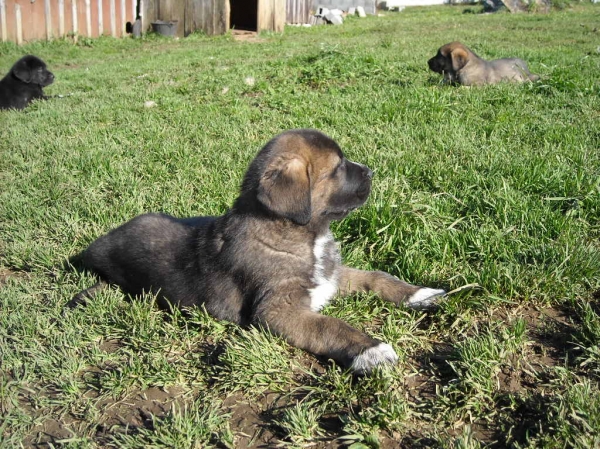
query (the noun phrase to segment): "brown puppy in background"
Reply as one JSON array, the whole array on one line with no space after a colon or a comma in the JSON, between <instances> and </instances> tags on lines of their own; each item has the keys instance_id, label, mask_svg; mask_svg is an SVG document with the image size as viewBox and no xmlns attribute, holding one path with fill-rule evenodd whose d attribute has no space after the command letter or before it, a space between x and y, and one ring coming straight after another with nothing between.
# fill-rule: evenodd
<instances>
[{"instance_id":1,"label":"brown puppy in background","mask_svg":"<svg viewBox=\"0 0 600 449\"><path fill-rule=\"evenodd\" d=\"M108 282L133 295L149 292L156 294L160 305L183 307L203 305L211 315L243 325L260 324L295 346L312 353L336 360L358 373L368 372L378 365L397 362L397 355L391 346L368 336L339 319L318 313L338 292L345 295L355 292L373 291L385 300L415 308L426 308L433 305L445 294L444 290L414 286L381 271L364 271L343 266L338 247L329 228L331 221L342 219L365 202L370 192L373 173L367 166L347 160L335 141L318 131L305 129L285 132L269 141L251 163L244 178L240 194L231 209L222 216L179 219L163 214L147 214L139 216L94 241L81 255L82 263L100 277L100 282L75 296L69 305L82 303Z\"/></svg>"},{"instance_id":2,"label":"brown puppy in background","mask_svg":"<svg viewBox=\"0 0 600 449\"><path fill-rule=\"evenodd\" d=\"M475 85L494 84L503 81L515 82L532 81L539 80L539 76L530 73L526 62L518 58L506 58L487 61L474 54L470 49L459 42L453 42L440 47L436 55L428 61L429 68L434 72L442 74L448 82L469 86Z\"/></svg>"},{"instance_id":3,"label":"brown puppy in background","mask_svg":"<svg viewBox=\"0 0 600 449\"><path fill-rule=\"evenodd\" d=\"M38 57L31 55L27 55L18 60L12 67L6 76L0 82L0 109L23 109L29 105L34 99L47 99L43 92L43 88L53 83L54 79L53 73L48 70L45 63Z\"/></svg>"}]
</instances>

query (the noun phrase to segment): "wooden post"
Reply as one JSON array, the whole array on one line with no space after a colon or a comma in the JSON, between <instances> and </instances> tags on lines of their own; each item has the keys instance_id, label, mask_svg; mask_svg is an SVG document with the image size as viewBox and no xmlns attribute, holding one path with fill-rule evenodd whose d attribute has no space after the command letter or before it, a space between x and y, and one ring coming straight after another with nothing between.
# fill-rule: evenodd
<instances>
[{"instance_id":1,"label":"wooden post","mask_svg":"<svg viewBox=\"0 0 600 449\"><path fill-rule=\"evenodd\" d=\"M286 4L285 0L274 0L272 4L274 9L274 18L273 31L280 33L284 33L284 28L286 21Z\"/></svg>"},{"instance_id":2,"label":"wooden post","mask_svg":"<svg viewBox=\"0 0 600 449\"><path fill-rule=\"evenodd\" d=\"M102 0L98 0L98 30L99 36L103 35L104 28L103 17L103 4Z\"/></svg>"},{"instance_id":3,"label":"wooden post","mask_svg":"<svg viewBox=\"0 0 600 449\"><path fill-rule=\"evenodd\" d=\"M50 0L45 0L45 14L46 34L47 40L51 40L52 36L52 20L51 13Z\"/></svg>"},{"instance_id":4,"label":"wooden post","mask_svg":"<svg viewBox=\"0 0 600 449\"><path fill-rule=\"evenodd\" d=\"M19 4L15 4L15 15L16 25L17 37L16 35L17 40L17 44L20 45L23 43L22 26L21 11L21 7Z\"/></svg>"},{"instance_id":5,"label":"wooden post","mask_svg":"<svg viewBox=\"0 0 600 449\"><path fill-rule=\"evenodd\" d=\"M90 0L85 0L86 12L86 32L88 37L92 37L92 32L91 11L91 7Z\"/></svg>"},{"instance_id":6,"label":"wooden post","mask_svg":"<svg viewBox=\"0 0 600 449\"><path fill-rule=\"evenodd\" d=\"M115 0L110 0L109 7L110 5L110 23L111 35L112 37L116 37L116 9Z\"/></svg>"},{"instance_id":7,"label":"wooden post","mask_svg":"<svg viewBox=\"0 0 600 449\"><path fill-rule=\"evenodd\" d=\"M7 30L6 11L5 0L0 0L0 14L1 24L0 24L2 28L1 33L1 38L3 42L7 42Z\"/></svg>"},{"instance_id":8,"label":"wooden post","mask_svg":"<svg viewBox=\"0 0 600 449\"><path fill-rule=\"evenodd\" d=\"M74 42L77 42L78 36L78 18L77 1L79 0L71 0L72 6L72 29Z\"/></svg>"},{"instance_id":9,"label":"wooden post","mask_svg":"<svg viewBox=\"0 0 600 449\"><path fill-rule=\"evenodd\" d=\"M142 26L142 34L146 33L150 25L151 21L155 20L155 17L150 17L147 10L146 9L145 1L144 0L140 0L139 7L140 5L140 11Z\"/></svg>"},{"instance_id":10,"label":"wooden post","mask_svg":"<svg viewBox=\"0 0 600 449\"><path fill-rule=\"evenodd\" d=\"M124 37L126 34L126 21L127 23L126 16L126 0L121 0L121 37Z\"/></svg>"},{"instance_id":11,"label":"wooden post","mask_svg":"<svg viewBox=\"0 0 600 449\"><path fill-rule=\"evenodd\" d=\"M59 25L59 37L64 37L65 33L65 9L64 0L58 0Z\"/></svg>"}]
</instances>

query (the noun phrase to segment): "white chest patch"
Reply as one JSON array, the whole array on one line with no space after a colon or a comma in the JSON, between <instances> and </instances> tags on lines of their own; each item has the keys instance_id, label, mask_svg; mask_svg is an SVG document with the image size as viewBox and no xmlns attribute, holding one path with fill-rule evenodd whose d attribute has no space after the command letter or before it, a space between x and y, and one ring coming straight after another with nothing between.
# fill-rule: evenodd
<instances>
[{"instance_id":1,"label":"white chest patch","mask_svg":"<svg viewBox=\"0 0 600 449\"><path fill-rule=\"evenodd\" d=\"M339 254L335 243L331 234L328 233L323 236L316 238L313 250L315 261L313 270L312 281L315 285L313 288L309 289L310 301L311 299L310 307L312 311L319 311L328 304L336 293L338 288L338 273L337 268L340 262Z\"/></svg>"}]
</instances>

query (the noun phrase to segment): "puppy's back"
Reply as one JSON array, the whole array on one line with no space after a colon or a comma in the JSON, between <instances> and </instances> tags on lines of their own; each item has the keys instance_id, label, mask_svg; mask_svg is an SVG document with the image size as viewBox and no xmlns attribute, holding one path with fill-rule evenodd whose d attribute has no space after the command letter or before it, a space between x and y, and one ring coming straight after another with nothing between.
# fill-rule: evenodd
<instances>
[{"instance_id":1,"label":"puppy's back","mask_svg":"<svg viewBox=\"0 0 600 449\"><path fill-rule=\"evenodd\" d=\"M164 286L164 279L172 279L174 271L182 265L193 263L195 254L193 250L196 227L167 215L154 213L141 215L118 227L94 241L82 254L82 261L85 266L99 275L107 281L120 285L127 293L138 294L152 286Z\"/></svg>"},{"instance_id":2,"label":"puppy's back","mask_svg":"<svg viewBox=\"0 0 600 449\"><path fill-rule=\"evenodd\" d=\"M530 80L534 81L540 78L538 75L531 74L529 70L528 65L525 61L519 58L504 58L495 60L488 61L488 64L491 69L491 73L493 73L493 79L489 82L497 82L505 80L519 82Z\"/></svg>"}]
</instances>

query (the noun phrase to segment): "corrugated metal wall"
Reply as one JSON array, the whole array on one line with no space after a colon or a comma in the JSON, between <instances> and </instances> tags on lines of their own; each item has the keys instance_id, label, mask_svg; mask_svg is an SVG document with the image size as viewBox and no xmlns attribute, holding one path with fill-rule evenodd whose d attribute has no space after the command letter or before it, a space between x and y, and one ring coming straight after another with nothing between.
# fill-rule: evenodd
<instances>
[{"instance_id":1,"label":"corrugated metal wall","mask_svg":"<svg viewBox=\"0 0 600 449\"><path fill-rule=\"evenodd\" d=\"M377 10L377 0L315 0L312 2L315 10L320 6L326 7L330 9L333 8L338 8L347 11L351 7L362 6L367 14L376 14Z\"/></svg>"},{"instance_id":2,"label":"corrugated metal wall","mask_svg":"<svg viewBox=\"0 0 600 449\"><path fill-rule=\"evenodd\" d=\"M66 36L78 36L97 37L101 35L110 35L117 37L125 35L125 25L127 21L134 21L137 0L0 0L0 38L4 41L10 41L20 43L36 40L59 38Z\"/></svg>"},{"instance_id":3,"label":"corrugated metal wall","mask_svg":"<svg viewBox=\"0 0 600 449\"><path fill-rule=\"evenodd\" d=\"M310 12L312 0L286 0L286 22L290 24L301 24L308 23L309 21Z\"/></svg>"}]
</instances>

